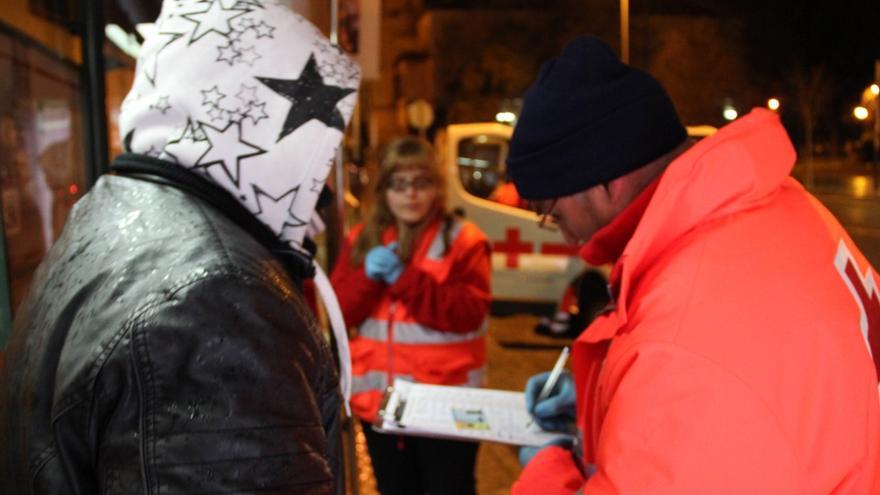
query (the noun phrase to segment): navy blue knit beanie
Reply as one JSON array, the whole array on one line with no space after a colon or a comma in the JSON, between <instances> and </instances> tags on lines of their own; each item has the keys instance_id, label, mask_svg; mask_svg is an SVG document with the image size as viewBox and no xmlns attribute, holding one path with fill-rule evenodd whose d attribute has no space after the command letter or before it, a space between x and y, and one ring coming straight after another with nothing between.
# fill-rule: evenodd
<instances>
[{"instance_id":1,"label":"navy blue knit beanie","mask_svg":"<svg viewBox=\"0 0 880 495\"><path fill-rule=\"evenodd\" d=\"M684 141L686 133L666 92L654 78L642 71L623 64L607 45L596 37L582 36L568 44L560 56L544 64L536 80L525 94L522 113L514 131L507 160L508 170L522 198L534 200L562 197L611 181L647 164L668 152Z\"/></svg>"}]
</instances>

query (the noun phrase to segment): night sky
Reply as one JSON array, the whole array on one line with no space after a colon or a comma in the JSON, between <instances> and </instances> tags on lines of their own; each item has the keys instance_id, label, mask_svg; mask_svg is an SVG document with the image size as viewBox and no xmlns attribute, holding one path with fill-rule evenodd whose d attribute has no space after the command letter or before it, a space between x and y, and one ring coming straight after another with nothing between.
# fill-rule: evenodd
<instances>
[{"instance_id":1,"label":"night sky","mask_svg":"<svg viewBox=\"0 0 880 495\"><path fill-rule=\"evenodd\" d=\"M735 15L746 20L747 61L755 71L756 78L770 89L777 84L791 95L792 74L799 70L806 72L820 70L824 73L829 95L826 110L817 123L818 138L838 134L855 137L862 129L851 116L853 107L859 104L862 93L875 79L875 63L880 57L880 0L817 1L813 0L703 0L701 4L713 4L719 15ZM788 123L793 125L792 114L788 113Z\"/></svg>"},{"instance_id":2,"label":"night sky","mask_svg":"<svg viewBox=\"0 0 880 495\"><path fill-rule=\"evenodd\" d=\"M880 59L880 0L630 0L631 17L643 13L693 14L723 17L737 17L746 21L746 38L749 44L748 60L762 79L784 78L787 72L796 67L825 66L834 79L834 102L841 105L848 96L855 104L860 93L874 78L874 60ZM598 6L608 9L617 8L618 0L423 0L423 6L432 8L516 9L520 8L547 9L580 9ZM114 0L108 4L131 15L146 10L157 9L159 0Z\"/></svg>"},{"instance_id":3,"label":"night sky","mask_svg":"<svg viewBox=\"0 0 880 495\"><path fill-rule=\"evenodd\" d=\"M874 79L874 61L880 58L880 0L826 1L766 0L714 0L726 12L743 14L749 26L747 36L751 52L749 59L754 61L756 69L772 74L785 71L797 66L825 66L834 77L836 85L835 93L843 95L848 92L852 94L853 101L857 101L859 93Z\"/></svg>"},{"instance_id":4,"label":"night sky","mask_svg":"<svg viewBox=\"0 0 880 495\"><path fill-rule=\"evenodd\" d=\"M697 15L741 21L744 28L745 51L744 59L750 71L749 79L768 94L777 94L789 100L782 103L789 118L798 119L791 114L796 74L822 73L827 95L817 131L821 134L837 133L836 127L848 136L859 132L859 126L851 117L852 108L859 103L862 91L874 81L874 63L880 56L880 0L629 0L631 19L653 14ZM562 16L587 9L602 10L613 19L619 11L619 0L424 0L428 8L513 9L533 9L555 11ZM631 29L631 44L637 46L639 32Z\"/></svg>"}]
</instances>

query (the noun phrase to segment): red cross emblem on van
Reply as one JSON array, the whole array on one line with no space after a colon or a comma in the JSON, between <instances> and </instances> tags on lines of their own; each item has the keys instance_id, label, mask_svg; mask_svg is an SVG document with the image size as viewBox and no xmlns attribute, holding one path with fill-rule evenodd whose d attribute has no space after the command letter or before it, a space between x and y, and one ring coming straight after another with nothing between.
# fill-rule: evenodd
<instances>
[{"instance_id":1,"label":"red cross emblem on van","mask_svg":"<svg viewBox=\"0 0 880 495\"><path fill-rule=\"evenodd\" d=\"M498 253L507 254L506 264L507 268L517 268L519 265L519 254L531 254L534 250L533 243L520 241L520 232L518 228L508 228L506 231L506 239L502 241L494 241L492 247L493 251Z\"/></svg>"}]
</instances>

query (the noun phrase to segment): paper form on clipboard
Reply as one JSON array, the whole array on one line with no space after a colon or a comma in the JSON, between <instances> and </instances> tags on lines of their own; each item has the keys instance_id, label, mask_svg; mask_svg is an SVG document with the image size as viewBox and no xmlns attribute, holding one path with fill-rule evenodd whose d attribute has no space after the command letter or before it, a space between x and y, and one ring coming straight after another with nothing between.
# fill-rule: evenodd
<instances>
[{"instance_id":1,"label":"paper form on clipboard","mask_svg":"<svg viewBox=\"0 0 880 495\"><path fill-rule=\"evenodd\" d=\"M525 407L525 397L524 393L489 389L419 384L406 381L398 378L386 392L379 414L379 424L374 427L379 432L470 441L488 441L515 445L540 446L552 440L572 436L564 433L546 432L530 422L530 416Z\"/></svg>"}]
</instances>

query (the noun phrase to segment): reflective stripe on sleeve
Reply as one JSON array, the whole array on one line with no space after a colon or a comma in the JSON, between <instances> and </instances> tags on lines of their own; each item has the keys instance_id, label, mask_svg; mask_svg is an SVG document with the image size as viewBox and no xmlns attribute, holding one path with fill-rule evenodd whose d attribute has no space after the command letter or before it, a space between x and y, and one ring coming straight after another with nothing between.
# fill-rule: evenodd
<instances>
[{"instance_id":1,"label":"reflective stripe on sleeve","mask_svg":"<svg viewBox=\"0 0 880 495\"><path fill-rule=\"evenodd\" d=\"M396 322L394 326L394 342L409 344L451 344L471 341L484 336L487 332L489 319L485 319L477 331L463 333L443 332L416 323ZM380 341L387 341L388 337L387 323L383 321L369 318L359 328L359 335L368 339Z\"/></svg>"},{"instance_id":2,"label":"reflective stripe on sleeve","mask_svg":"<svg viewBox=\"0 0 880 495\"><path fill-rule=\"evenodd\" d=\"M377 390L384 391L388 385L386 372L372 371L362 375L354 375L352 378L352 393L360 393Z\"/></svg>"},{"instance_id":3,"label":"reflective stripe on sleeve","mask_svg":"<svg viewBox=\"0 0 880 495\"><path fill-rule=\"evenodd\" d=\"M387 373L383 371L372 371L362 375L354 375L352 381L352 394L374 391L384 392L388 386L387 377ZM468 377L465 383L453 384L450 386L459 386L479 388L485 386L486 367L484 366L468 372ZM416 383L416 381L411 375L395 374L394 378Z\"/></svg>"}]
</instances>

